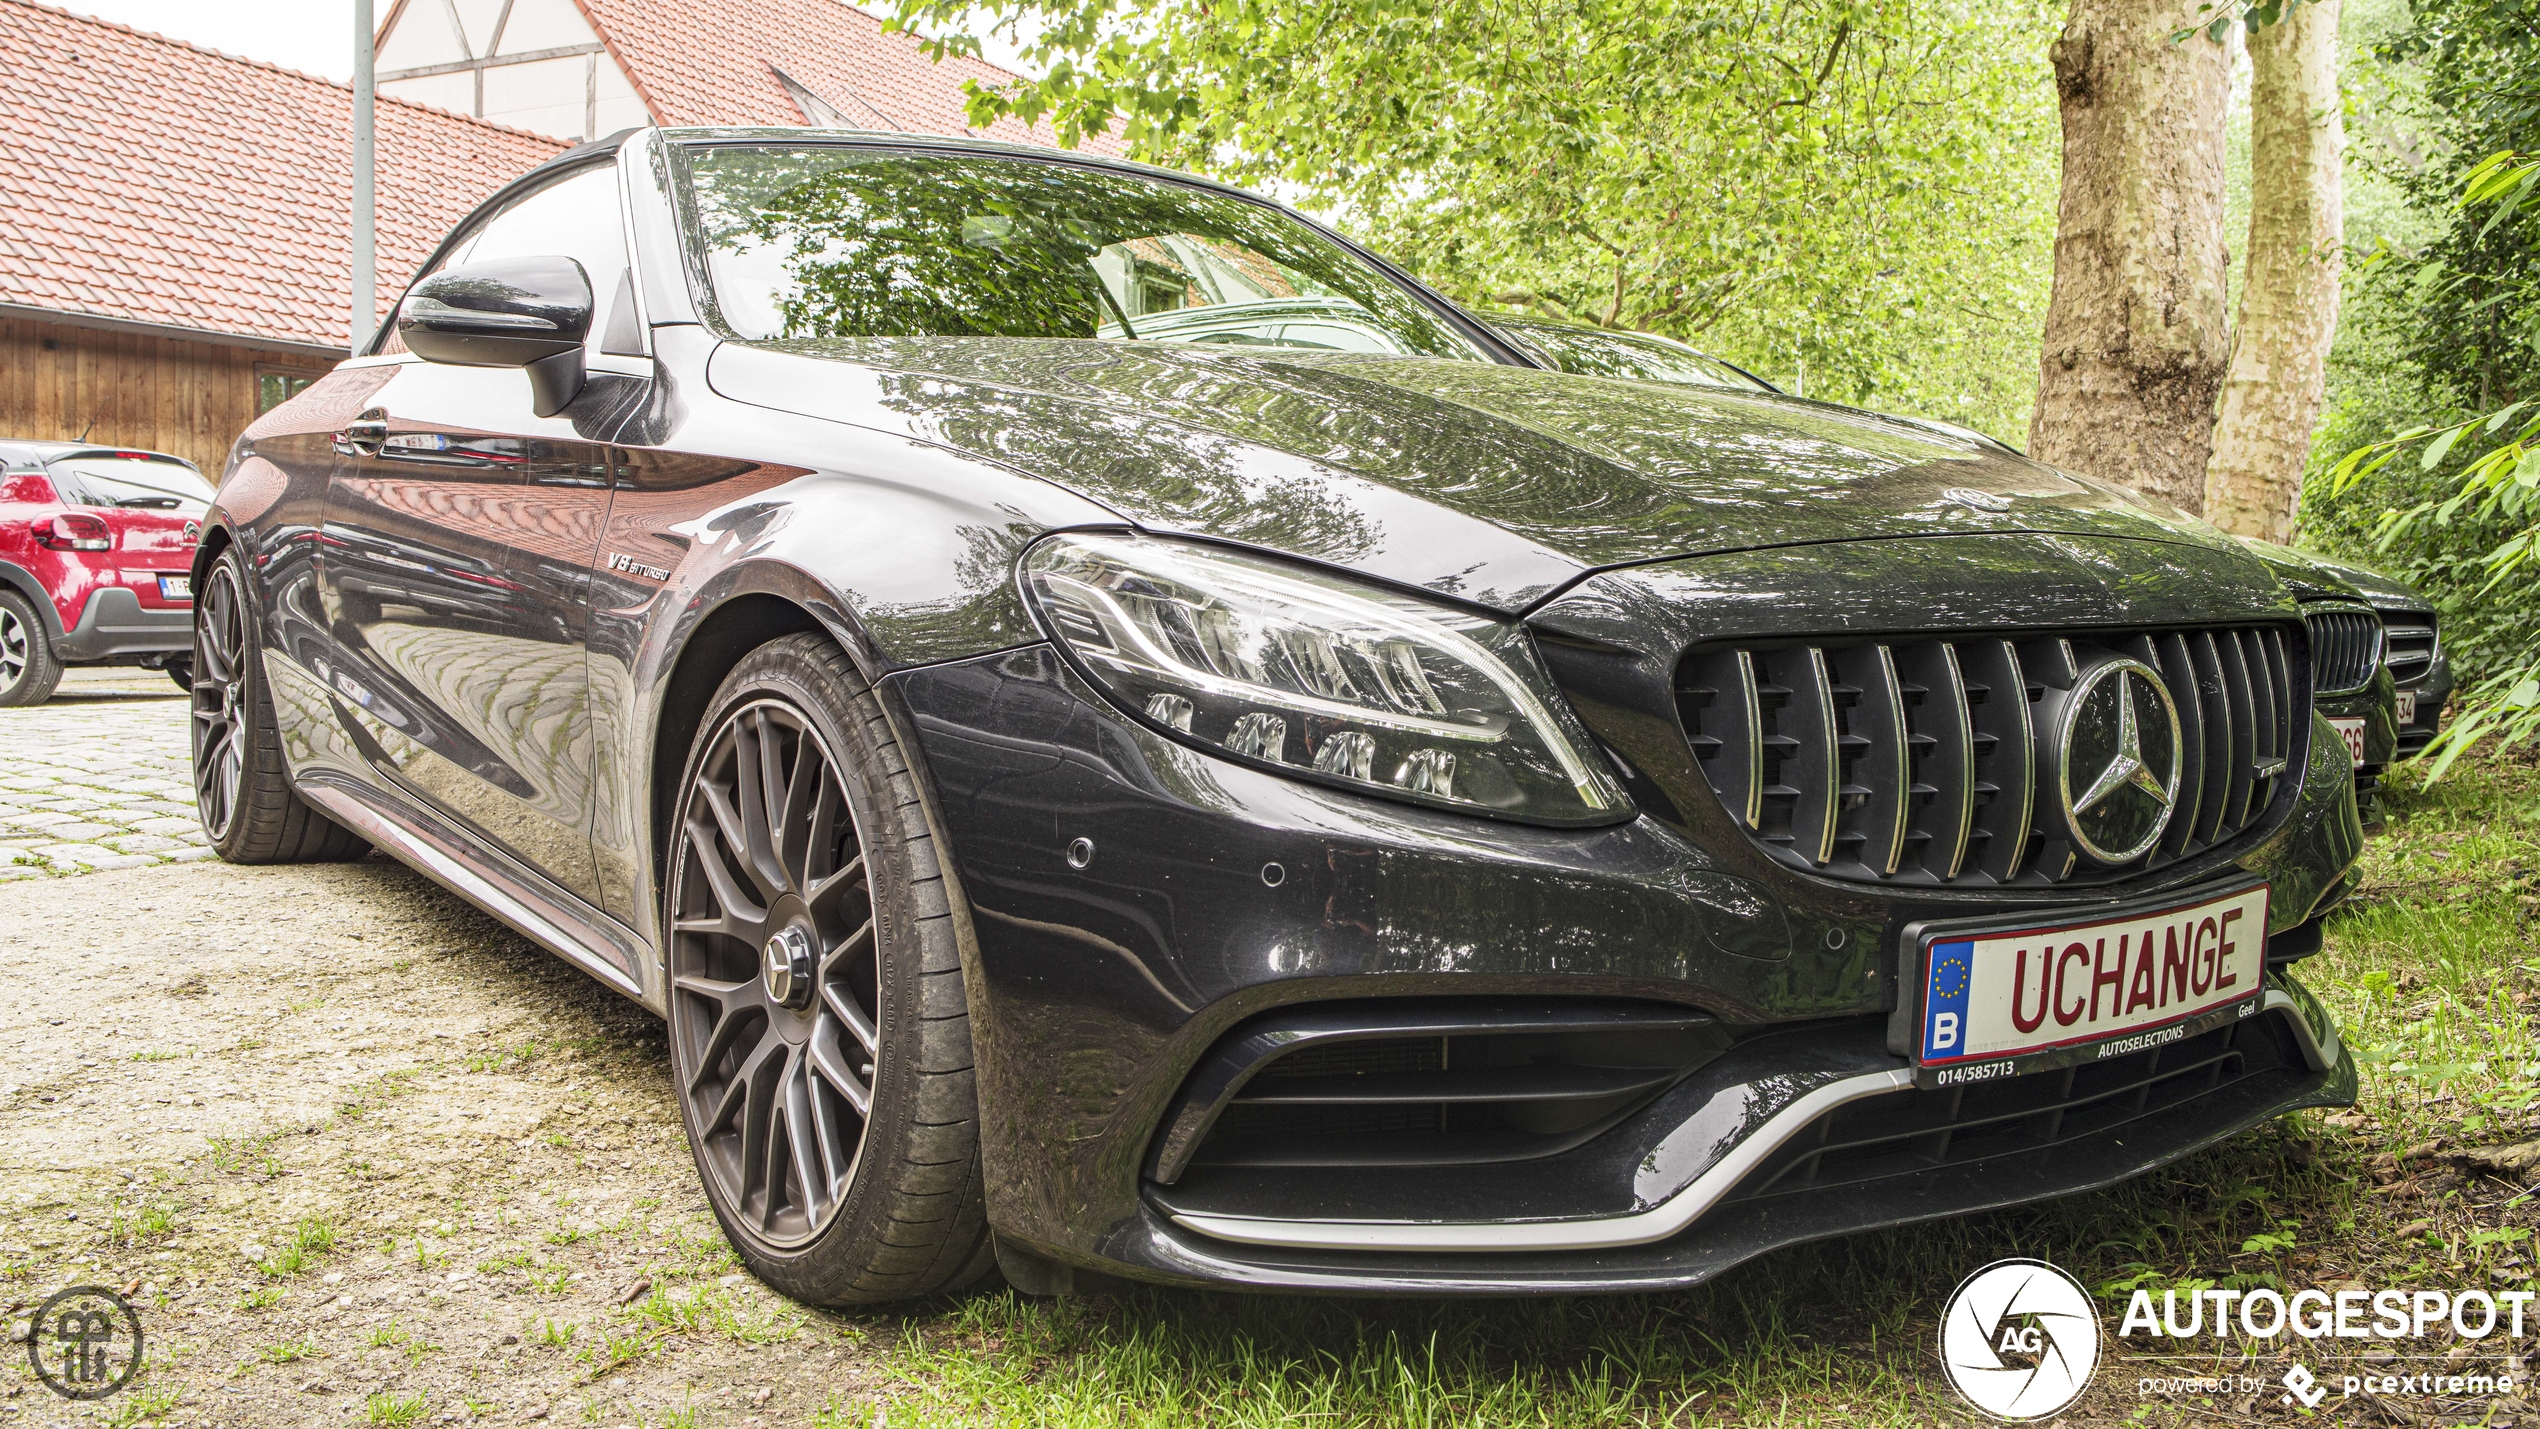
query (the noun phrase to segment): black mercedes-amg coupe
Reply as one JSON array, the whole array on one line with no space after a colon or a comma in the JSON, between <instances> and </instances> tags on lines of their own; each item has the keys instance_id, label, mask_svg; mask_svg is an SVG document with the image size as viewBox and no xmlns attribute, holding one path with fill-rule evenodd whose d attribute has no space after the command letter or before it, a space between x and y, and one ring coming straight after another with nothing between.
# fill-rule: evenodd
<instances>
[{"instance_id":1,"label":"black mercedes-amg coupe","mask_svg":"<svg viewBox=\"0 0 2540 1429\"><path fill-rule=\"evenodd\" d=\"M662 1016L701 1180L734 1244L774 1287L821 1304L913 1297L986 1277L1058 1292L1080 1276L1367 1293L1500 1293L1682 1286L1778 1245L2074 1192L2137 1174L2291 1109L2350 1100L2354 1063L2288 965L2314 949L2361 843L2347 749L2312 704L2321 669L2299 605L2263 563L2208 528L1961 432L1764 392L1553 372L1386 262L1273 202L1137 165L973 142L799 130L646 130L569 152L501 191L441 244L369 350L258 422L238 441L201 540L194 722L202 820L223 857L258 863L390 852Z\"/></svg>"}]
</instances>

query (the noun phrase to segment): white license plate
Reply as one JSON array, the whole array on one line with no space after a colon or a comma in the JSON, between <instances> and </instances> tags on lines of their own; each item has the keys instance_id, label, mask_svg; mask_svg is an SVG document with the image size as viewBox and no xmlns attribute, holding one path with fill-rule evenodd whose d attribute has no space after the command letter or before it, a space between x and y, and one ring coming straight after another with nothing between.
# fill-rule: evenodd
<instances>
[{"instance_id":1,"label":"white license plate","mask_svg":"<svg viewBox=\"0 0 2540 1429\"><path fill-rule=\"evenodd\" d=\"M2365 740L2366 720L2357 718L2332 718L2330 722L2340 735L2348 748L2353 765L2359 767L2365 763Z\"/></svg>"},{"instance_id":2,"label":"white license plate","mask_svg":"<svg viewBox=\"0 0 2540 1429\"><path fill-rule=\"evenodd\" d=\"M2412 691L2399 691L2396 696L2396 719L2400 725L2412 725L2416 719L2416 694Z\"/></svg>"},{"instance_id":3,"label":"white license plate","mask_svg":"<svg viewBox=\"0 0 2540 1429\"><path fill-rule=\"evenodd\" d=\"M2074 1061L2124 1054L2188 1036L2254 1010L2263 979L2269 888L2264 883L2195 902L2091 920L2008 928L1930 929L1918 933L1923 977L1919 1043L1920 1081L1933 1087L1982 1080Z\"/></svg>"},{"instance_id":4,"label":"white license plate","mask_svg":"<svg viewBox=\"0 0 2540 1429\"><path fill-rule=\"evenodd\" d=\"M165 600L191 600L190 576L160 575L158 579L160 597Z\"/></svg>"}]
</instances>

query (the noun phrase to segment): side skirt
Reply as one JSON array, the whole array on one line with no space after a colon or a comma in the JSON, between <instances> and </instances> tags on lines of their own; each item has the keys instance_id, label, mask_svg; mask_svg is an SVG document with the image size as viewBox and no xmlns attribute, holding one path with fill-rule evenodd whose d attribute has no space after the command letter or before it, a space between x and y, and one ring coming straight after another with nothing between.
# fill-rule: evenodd
<instances>
[{"instance_id":1,"label":"side skirt","mask_svg":"<svg viewBox=\"0 0 2540 1429\"><path fill-rule=\"evenodd\" d=\"M463 897L611 988L659 1014L665 1011L657 992L628 970L648 967L651 951L632 930L531 871L477 846L435 816L377 791L328 777L301 783L300 795L418 872Z\"/></svg>"}]
</instances>

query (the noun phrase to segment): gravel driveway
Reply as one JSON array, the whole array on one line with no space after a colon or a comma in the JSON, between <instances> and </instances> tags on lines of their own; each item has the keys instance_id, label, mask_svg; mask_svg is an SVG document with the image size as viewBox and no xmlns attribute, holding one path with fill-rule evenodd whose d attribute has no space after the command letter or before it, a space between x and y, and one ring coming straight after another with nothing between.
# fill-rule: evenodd
<instances>
[{"instance_id":1,"label":"gravel driveway","mask_svg":"<svg viewBox=\"0 0 2540 1429\"><path fill-rule=\"evenodd\" d=\"M147 1422L264 1425L484 1421L627 1425L864 1424L885 1396L875 1353L897 1330L800 1309L741 1274L704 1204L670 1094L659 1022L393 862L254 870L200 859L199 835L153 825L185 792L185 705L138 684L129 695L93 688L34 711L0 711L0 837L25 854L0 890L0 1047L0 1291L12 1336L53 1289L82 1283L130 1287L151 1349L143 1376L111 1400L75 1407L45 1390L13 1344L0 1424Z\"/></svg>"}]
</instances>

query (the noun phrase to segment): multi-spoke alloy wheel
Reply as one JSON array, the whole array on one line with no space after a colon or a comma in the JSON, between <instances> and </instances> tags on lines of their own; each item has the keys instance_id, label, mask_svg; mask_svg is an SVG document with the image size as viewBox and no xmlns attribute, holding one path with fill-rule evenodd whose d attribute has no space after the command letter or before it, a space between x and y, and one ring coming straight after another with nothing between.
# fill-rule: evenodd
<instances>
[{"instance_id":1,"label":"multi-spoke alloy wheel","mask_svg":"<svg viewBox=\"0 0 2540 1429\"><path fill-rule=\"evenodd\" d=\"M870 1112L879 1041L873 917L861 848L832 753L804 714L779 698L756 700L726 715L691 781L682 815L671 949L671 994L685 1014L674 1024L687 1039L683 1093L708 1172L731 1205L773 1246L799 1245L826 1228L854 1179Z\"/></svg>"},{"instance_id":2,"label":"multi-spoke alloy wheel","mask_svg":"<svg viewBox=\"0 0 2540 1429\"><path fill-rule=\"evenodd\" d=\"M809 634L783 637L746 655L709 702L677 789L663 907L671 1061L687 1130L711 1204L746 1263L780 1291L817 1304L874 1303L957 1287L992 1265L979 1167L976 1101L958 947L918 788L873 692L835 644Z\"/></svg>"},{"instance_id":3,"label":"multi-spoke alloy wheel","mask_svg":"<svg viewBox=\"0 0 2540 1429\"><path fill-rule=\"evenodd\" d=\"M322 815L294 791L258 653L261 615L251 603L252 586L241 550L233 545L219 554L201 582L194 623L194 653L190 661L191 746L198 814L214 851L227 862L258 864L329 861L362 857L368 846L362 838Z\"/></svg>"},{"instance_id":4,"label":"multi-spoke alloy wheel","mask_svg":"<svg viewBox=\"0 0 2540 1429\"><path fill-rule=\"evenodd\" d=\"M192 684L192 754L198 810L207 834L217 842L229 834L237 816L245 759L245 741L252 737L245 729L244 668L247 643L243 594L229 562L217 564L197 606Z\"/></svg>"},{"instance_id":5,"label":"multi-spoke alloy wheel","mask_svg":"<svg viewBox=\"0 0 2540 1429\"><path fill-rule=\"evenodd\" d=\"M14 686L24 678L30 659L29 641L30 631L26 622L13 610L0 607L0 685Z\"/></svg>"}]
</instances>

